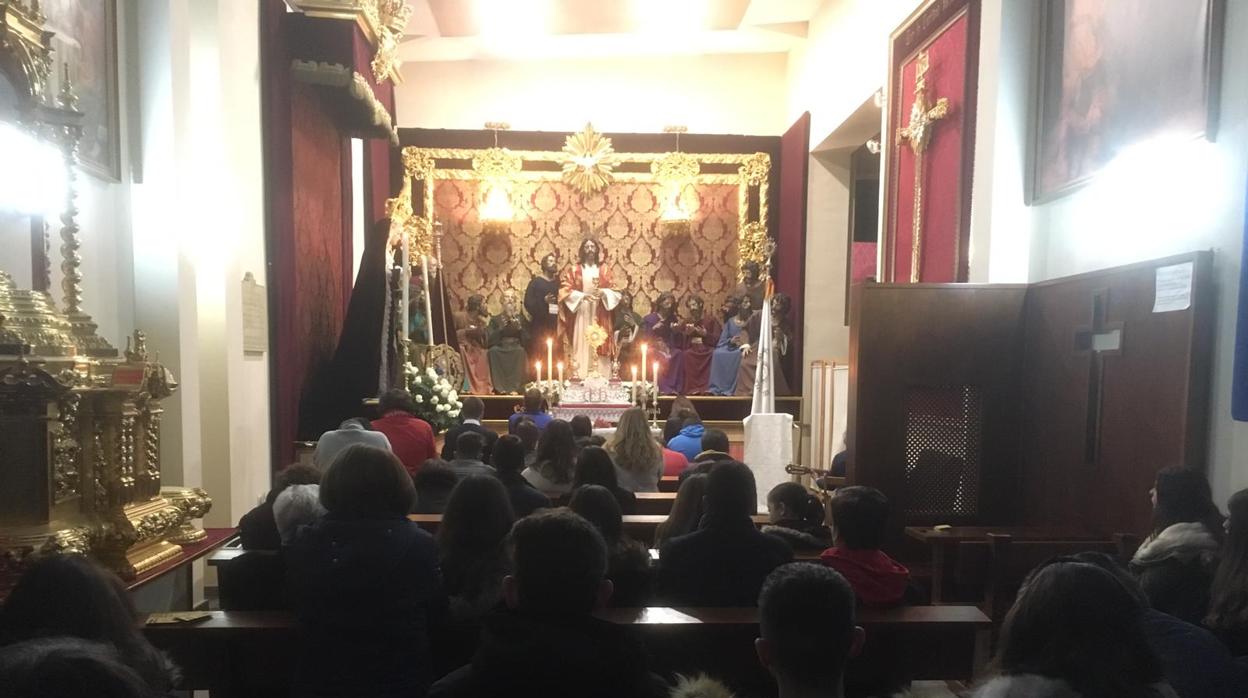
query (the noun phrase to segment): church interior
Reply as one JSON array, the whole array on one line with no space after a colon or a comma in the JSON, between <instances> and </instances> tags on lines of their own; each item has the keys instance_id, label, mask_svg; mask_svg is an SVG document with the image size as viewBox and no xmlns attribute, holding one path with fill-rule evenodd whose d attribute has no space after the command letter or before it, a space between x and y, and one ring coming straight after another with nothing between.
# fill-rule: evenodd
<instances>
[{"instance_id":1,"label":"church interior","mask_svg":"<svg viewBox=\"0 0 1248 698\"><path fill-rule=\"evenodd\" d=\"M106 695L317 696L1151 696L1248 696L1248 1L1216 0L0 0L0 696Z\"/></svg>"}]
</instances>

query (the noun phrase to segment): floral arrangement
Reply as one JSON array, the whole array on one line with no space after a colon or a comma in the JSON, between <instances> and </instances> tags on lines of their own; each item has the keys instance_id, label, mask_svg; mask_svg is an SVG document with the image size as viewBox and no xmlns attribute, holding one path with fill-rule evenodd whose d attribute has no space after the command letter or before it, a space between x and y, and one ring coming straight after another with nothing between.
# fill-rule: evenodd
<instances>
[{"instance_id":1,"label":"floral arrangement","mask_svg":"<svg viewBox=\"0 0 1248 698\"><path fill-rule=\"evenodd\" d=\"M432 367L422 370L409 363L405 368L407 388L416 406L416 415L430 424L436 432L442 432L458 424L462 407L462 403L456 390L446 378L442 376Z\"/></svg>"},{"instance_id":2,"label":"floral arrangement","mask_svg":"<svg viewBox=\"0 0 1248 698\"><path fill-rule=\"evenodd\" d=\"M525 391L533 389L539 390L542 394L546 402L548 407L554 407L559 405L562 400L564 389L564 384L556 380L549 381L543 380L530 382L523 387Z\"/></svg>"},{"instance_id":3,"label":"floral arrangement","mask_svg":"<svg viewBox=\"0 0 1248 698\"><path fill-rule=\"evenodd\" d=\"M639 380L635 382L631 381L625 381L621 384L626 387L631 401L636 405L653 405L658 398L657 385L652 381L643 381ZM635 399L633 399L635 389Z\"/></svg>"}]
</instances>

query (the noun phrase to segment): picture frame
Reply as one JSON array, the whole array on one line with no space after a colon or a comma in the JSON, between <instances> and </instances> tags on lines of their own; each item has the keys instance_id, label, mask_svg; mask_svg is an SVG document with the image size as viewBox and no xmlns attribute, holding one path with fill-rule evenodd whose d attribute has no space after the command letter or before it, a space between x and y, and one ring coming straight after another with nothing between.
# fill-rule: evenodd
<instances>
[{"instance_id":1,"label":"picture frame","mask_svg":"<svg viewBox=\"0 0 1248 698\"><path fill-rule=\"evenodd\" d=\"M1174 133L1193 138L1216 136L1225 0L1170 2L1166 0L1043 0L1040 9L1035 81L1035 102L1028 174L1028 204L1042 204L1065 196L1084 186L1125 148L1155 136Z\"/></svg>"},{"instance_id":2,"label":"picture frame","mask_svg":"<svg viewBox=\"0 0 1248 698\"><path fill-rule=\"evenodd\" d=\"M67 68L73 91L78 100L77 109L83 113L82 134L78 151L79 164L83 170L105 181L118 182L121 177L120 117L118 61L118 21L116 0L43 0L41 4L46 29L52 32L53 64L49 78L49 95L54 100L59 93Z\"/></svg>"}]
</instances>

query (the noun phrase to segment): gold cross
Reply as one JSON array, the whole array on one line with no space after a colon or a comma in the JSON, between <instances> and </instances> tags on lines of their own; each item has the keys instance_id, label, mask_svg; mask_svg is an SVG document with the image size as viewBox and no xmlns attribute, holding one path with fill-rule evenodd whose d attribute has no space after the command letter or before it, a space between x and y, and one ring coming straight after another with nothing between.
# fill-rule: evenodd
<instances>
[{"instance_id":1,"label":"gold cross","mask_svg":"<svg viewBox=\"0 0 1248 698\"><path fill-rule=\"evenodd\" d=\"M914 99L910 112L909 124L896 130L896 143L908 142L914 154L914 196L912 230L911 283L919 281L922 245L922 209L923 179L922 156L931 138L934 123L948 116L949 103L947 98L941 97L929 108L926 102L926 76L929 65L929 54L924 50L916 56Z\"/></svg>"}]
</instances>

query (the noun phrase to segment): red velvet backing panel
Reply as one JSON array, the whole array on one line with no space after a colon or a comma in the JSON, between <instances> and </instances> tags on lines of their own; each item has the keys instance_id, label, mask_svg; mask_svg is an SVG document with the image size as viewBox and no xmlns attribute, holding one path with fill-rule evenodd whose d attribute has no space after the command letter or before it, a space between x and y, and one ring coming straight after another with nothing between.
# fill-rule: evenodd
<instances>
[{"instance_id":1,"label":"red velvet backing panel","mask_svg":"<svg viewBox=\"0 0 1248 698\"><path fill-rule=\"evenodd\" d=\"M881 277L900 283L910 282L915 198L915 156L908 143L897 143L896 130L911 123L910 110L914 102L916 58L920 48L929 52L926 100L929 109L942 97L949 100L948 114L932 126L932 134L922 157L922 233L919 282L951 282L967 280L968 269L969 217L973 151L978 53L978 5L974 2L963 3L944 1L930 3L913 17L893 38L893 77L890 81L890 155L885 206L886 226L885 268Z\"/></svg>"},{"instance_id":2,"label":"red velvet backing panel","mask_svg":"<svg viewBox=\"0 0 1248 698\"><path fill-rule=\"evenodd\" d=\"M291 363L301 387L297 394L301 400L311 391L320 371L333 355L343 320L347 281L341 271L350 266L350 259L344 260L343 233L344 229L343 191L349 184L342 181L344 138L314 87L296 83L292 91L292 170L297 176L293 197L293 230L295 263L293 308L295 337L299 339L282 358L282 363ZM314 438L320 434L300 433L297 438Z\"/></svg>"},{"instance_id":3,"label":"red velvet backing panel","mask_svg":"<svg viewBox=\"0 0 1248 698\"><path fill-rule=\"evenodd\" d=\"M794 338L787 365L781 366L794 393L800 394L804 375L803 348L804 286L806 251L807 180L808 176L810 129L811 116L805 111L781 137L779 169L779 205L775 215L778 219L774 275L776 291L786 293L792 299L792 314L790 318Z\"/></svg>"}]
</instances>

